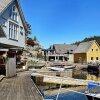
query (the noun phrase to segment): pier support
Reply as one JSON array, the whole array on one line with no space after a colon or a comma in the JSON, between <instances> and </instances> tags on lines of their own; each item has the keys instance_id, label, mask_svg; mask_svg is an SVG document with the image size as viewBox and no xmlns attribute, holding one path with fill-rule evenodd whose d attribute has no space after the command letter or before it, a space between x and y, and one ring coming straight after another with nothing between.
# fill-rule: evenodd
<instances>
[{"instance_id":1,"label":"pier support","mask_svg":"<svg viewBox=\"0 0 100 100\"><path fill-rule=\"evenodd\" d=\"M63 63L65 60L64 59L64 55L63 58Z\"/></svg>"}]
</instances>

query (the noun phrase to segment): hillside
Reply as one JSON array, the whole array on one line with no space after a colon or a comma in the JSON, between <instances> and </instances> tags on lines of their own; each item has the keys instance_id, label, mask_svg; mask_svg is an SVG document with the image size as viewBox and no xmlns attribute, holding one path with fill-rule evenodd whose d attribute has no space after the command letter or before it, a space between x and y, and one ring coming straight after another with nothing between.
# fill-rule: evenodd
<instances>
[{"instance_id":1,"label":"hillside","mask_svg":"<svg viewBox=\"0 0 100 100\"><path fill-rule=\"evenodd\" d=\"M73 44L79 45L80 43L89 41L94 40L96 40L99 44L100 46L100 36L94 36L90 37L87 37L81 41L77 41L74 43Z\"/></svg>"},{"instance_id":2,"label":"hillside","mask_svg":"<svg viewBox=\"0 0 100 100\"><path fill-rule=\"evenodd\" d=\"M39 59L43 59L43 54L42 49L43 49L39 42L36 38L34 39L27 37L26 40L25 51L24 49L23 53L21 57L22 61L25 61L27 58L27 61L31 59L33 61L37 61Z\"/></svg>"}]
</instances>

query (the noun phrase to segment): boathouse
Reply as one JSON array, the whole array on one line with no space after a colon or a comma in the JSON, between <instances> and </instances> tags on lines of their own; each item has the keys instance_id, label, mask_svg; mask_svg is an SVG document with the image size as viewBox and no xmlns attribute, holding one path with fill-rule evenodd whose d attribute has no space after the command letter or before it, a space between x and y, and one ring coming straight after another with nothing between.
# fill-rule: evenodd
<instances>
[{"instance_id":1,"label":"boathouse","mask_svg":"<svg viewBox=\"0 0 100 100\"><path fill-rule=\"evenodd\" d=\"M57 61L61 61L74 62L74 60L73 51L78 47L76 45L64 44L55 44L52 46L50 46L50 48L46 50L45 49L46 60L48 61L52 61L52 60L56 62Z\"/></svg>"},{"instance_id":2,"label":"boathouse","mask_svg":"<svg viewBox=\"0 0 100 100\"><path fill-rule=\"evenodd\" d=\"M22 50L25 46L25 35L27 31L27 25L23 14L19 0L0 0L0 74L6 75L7 77L11 77L15 75L16 75L16 58L18 51L18 50Z\"/></svg>"},{"instance_id":3,"label":"boathouse","mask_svg":"<svg viewBox=\"0 0 100 100\"><path fill-rule=\"evenodd\" d=\"M78 47L75 49L74 54L74 62L77 63L91 63L89 62L96 63L100 63L100 47L98 43L97 44L96 40L92 40L92 41L80 43Z\"/></svg>"}]
</instances>

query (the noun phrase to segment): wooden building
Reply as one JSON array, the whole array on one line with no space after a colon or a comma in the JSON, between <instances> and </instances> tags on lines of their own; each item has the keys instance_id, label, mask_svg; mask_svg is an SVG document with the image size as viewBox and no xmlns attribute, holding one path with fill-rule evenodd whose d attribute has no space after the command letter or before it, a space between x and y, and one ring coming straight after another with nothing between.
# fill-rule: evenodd
<instances>
[{"instance_id":1,"label":"wooden building","mask_svg":"<svg viewBox=\"0 0 100 100\"><path fill-rule=\"evenodd\" d=\"M6 75L7 77L11 77L15 75L16 75L16 59L17 53L19 49L22 50L25 46L25 35L27 32L27 25L23 14L19 0L0 0L0 74Z\"/></svg>"},{"instance_id":2,"label":"wooden building","mask_svg":"<svg viewBox=\"0 0 100 100\"><path fill-rule=\"evenodd\" d=\"M46 59L46 60L50 61L54 60L55 62L58 61L65 61L73 63L74 61L73 51L78 47L76 45L64 44L55 44L52 46L50 46L50 48L46 50L43 51L45 51Z\"/></svg>"},{"instance_id":3,"label":"wooden building","mask_svg":"<svg viewBox=\"0 0 100 100\"><path fill-rule=\"evenodd\" d=\"M81 42L74 52L74 62L77 63L91 63L89 62L96 63L100 63L100 47L96 41L95 40L91 41L82 43Z\"/></svg>"}]
</instances>

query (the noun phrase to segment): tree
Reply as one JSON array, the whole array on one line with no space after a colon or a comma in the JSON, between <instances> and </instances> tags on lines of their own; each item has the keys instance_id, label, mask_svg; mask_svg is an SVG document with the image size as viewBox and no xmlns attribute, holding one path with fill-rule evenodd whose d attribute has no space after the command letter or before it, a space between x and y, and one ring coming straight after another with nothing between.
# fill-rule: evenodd
<instances>
[{"instance_id":1,"label":"tree","mask_svg":"<svg viewBox=\"0 0 100 100\"><path fill-rule=\"evenodd\" d=\"M77 41L74 43L72 43L78 45L83 42L87 42L92 40L96 40L99 44L100 46L100 36L90 36L92 37L87 37L81 41Z\"/></svg>"},{"instance_id":2,"label":"tree","mask_svg":"<svg viewBox=\"0 0 100 100\"><path fill-rule=\"evenodd\" d=\"M37 37L35 35L33 40L36 41L37 41Z\"/></svg>"},{"instance_id":3,"label":"tree","mask_svg":"<svg viewBox=\"0 0 100 100\"><path fill-rule=\"evenodd\" d=\"M31 25L30 24L26 22L27 31L26 32L26 36L32 33Z\"/></svg>"}]
</instances>

